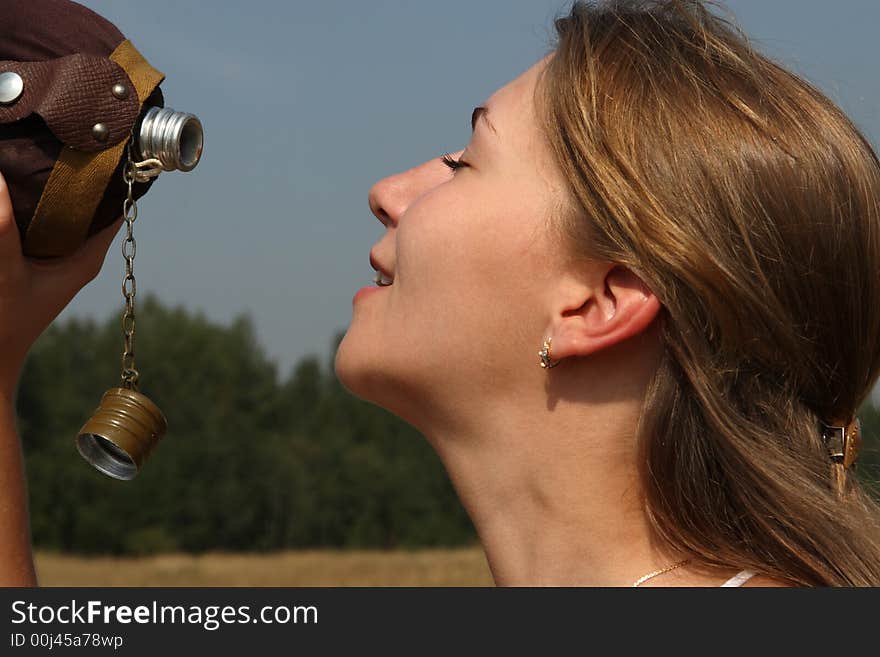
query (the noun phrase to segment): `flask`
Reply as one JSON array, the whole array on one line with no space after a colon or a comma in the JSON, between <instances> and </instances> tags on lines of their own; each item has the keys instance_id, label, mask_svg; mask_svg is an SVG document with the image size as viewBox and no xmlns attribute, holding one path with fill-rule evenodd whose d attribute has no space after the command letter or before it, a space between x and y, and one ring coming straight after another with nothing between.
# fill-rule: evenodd
<instances>
[{"instance_id":1,"label":"flask","mask_svg":"<svg viewBox=\"0 0 880 657\"><path fill-rule=\"evenodd\" d=\"M7 180L25 255L36 257L63 256L73 252L89 236L117 219L127 191L122 175L127 144L131 142L136 157L161 159L163 170L193 170L201 156L203 141L201 122L191 114L166 109L160 85L165 75L153 68L113 24L87 8L68 0L4 0L0 32L0 169ZM136 182L133 191L135 199L142 197L153 182L145 180Z\"/></svg>"},{"instance_id":2,"label":"flask","mask_svg":"<svg viewBox=\"0 0 880 657\"><path fill-rule=\"evenodd\" d=\"M203 128L197 116L165 107L160 83L165 79L112 23L85 7L69 0L4 0L0 20L0 171L6 179L25 256L37 258L61 257L72 253L90 236L124 215L128 231L123 247L127 267L122 289L127 303L122 325L125 341L121 386L107 390L97 410L77 434L75 445L82 456L98 470L117 479L132 479L166 432L167 422L158 407L138 390L138 373L134 366L134 278L132 268L135 245L131 227L137 215L136 199L143 197L161 171L191 171L200 161L203 147Z\"/></svg>"}]
</instances>

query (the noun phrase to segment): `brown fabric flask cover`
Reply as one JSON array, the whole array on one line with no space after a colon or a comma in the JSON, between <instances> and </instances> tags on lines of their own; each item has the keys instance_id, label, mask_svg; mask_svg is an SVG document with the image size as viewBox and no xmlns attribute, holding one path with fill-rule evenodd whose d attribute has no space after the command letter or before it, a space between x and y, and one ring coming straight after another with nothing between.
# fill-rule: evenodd
<instances>
[{"instance_id":1,"label":"brown fabric flask cover","mask_svg":"<svg viewBox=\"0 0 880 657\"><path fill-rule=\"evenodd\" d=\"M18 226L28 255L43 256L60 256L74 251L84 238L119 218L127 190L122 180L124 157L120 157L109 181L95 180L87 190L94 212L87 216L80 236L51 241L35 239L24 241L53 170L65 152L82 164L127 140L134 126L148 107L164 105L158 84L164 76L153 69L148 91L139 98L128 72L110 57L125 41L125 37L108 21L86 8L68 0L3 0L3 11L0 17L0 73L10 71L20 75L24 83L23 94L12 103L0 106L0 169L9 187ZM91 129L98 122L108 128L108 137L102 141L96 139ZM136 199L144 195L152 183L136 183L133 191ZM124 84L128 90L126 97L118 98L110 92L115 84ZM46 235L51 235L50 223L41 227Z\"/></svg>"}]
</instances>

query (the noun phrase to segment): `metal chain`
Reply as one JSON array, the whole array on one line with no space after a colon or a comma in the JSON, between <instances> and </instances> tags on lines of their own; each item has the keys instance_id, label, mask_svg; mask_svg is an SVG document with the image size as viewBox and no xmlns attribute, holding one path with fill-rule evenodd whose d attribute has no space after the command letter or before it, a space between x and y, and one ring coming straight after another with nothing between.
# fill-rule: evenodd
<instances>
[{"instance_id":1,"label":"metal chain","mask_svg":"<svg viewBox=\"0 0 880 657\"><path fill-rule=\"evenodd\" d=\"M126 227L126 235L122 245L122 253L125 260L125 274L122 284L122 291L125 301L125 307L122 317L122 326L124 341L124 348L122 358L122 384L124 388L137 390L138 386L139 373L135 366L134 340L135 336L135 317L134 302L137 292L136 280L134 274L134 261L136 254L137 244L133 234L133 225L138 215L137 204L133 194L133 182L145 182L156 176L162 171L160 162L154 158L135 163L132 158L130 142L127 149L127 161L123 171L123 178L127 186L127 196L123 203L123 216Z\"/></svg>"},{"instance_id":2,"label":"metal chain","mask_svg":"<svg viewBox=\"0 0 880 657\"><path fill-rule=\"evenodd\" d=\"M124 388L137 390L139 374L135 366L134 342L135 332L135 319L134 302L137 290L133 267L136 253L136 242L133 235L133 225L137 217L137 204L133 195L134 174L135 170L131 155L131 149L130 144L127 150L127 162L123 172L123 177L128 189L127 197L123 203L123 216L126 226L126 236L122 244L122 253L125 260L125 276L122 283L122 292L125 299L125 308L122 318L122 326L124 341L124 349L122 357L122 384Z\"/></svg>"}]
</instances>

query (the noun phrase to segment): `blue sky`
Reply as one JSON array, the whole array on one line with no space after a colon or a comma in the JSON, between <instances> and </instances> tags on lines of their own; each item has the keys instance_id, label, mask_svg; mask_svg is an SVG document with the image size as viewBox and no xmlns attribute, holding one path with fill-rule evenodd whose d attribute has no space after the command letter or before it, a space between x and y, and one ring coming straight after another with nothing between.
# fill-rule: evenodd
<instances>
[{"instance_id":1,"label":"blue sky","mask_svg":"<svg viewBox=\"0 0 880 657\"><path fill-rule=\"evenodd\" d=\"M333 334L349 324L352 294L372 279L367 253L383 229L369 211L366 194L374 181L461 146L468 140L470 110L548 51L554 15L566 9L564 0L449 0L300 2L296 1L84 0L83 4L112 20L168 79L163 85L167 106L198 114L206 129L204 160L192 174L165 173L140 204L136 269L139 293L155 292L166 303L181 304L223 323L244 311L252 316L262 343L284 372L307 353L328 357ZM876 26L880 24L880 3L870 0L843 0L833 3L804 0L731 0L725 3L763 51L818 85L850 115L876 145L880 140L880 92L876 68L880 55ZM115 243L101 276L76 298L64 315L105 317L120 310L122 261Z\"/></svg>"}]
</instances>

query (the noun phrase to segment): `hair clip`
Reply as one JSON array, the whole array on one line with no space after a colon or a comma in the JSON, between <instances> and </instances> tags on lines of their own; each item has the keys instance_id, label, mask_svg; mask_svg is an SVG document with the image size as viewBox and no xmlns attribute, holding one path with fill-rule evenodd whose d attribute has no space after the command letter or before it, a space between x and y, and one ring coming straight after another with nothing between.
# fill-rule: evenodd
<instances>
[{"instance_id":1,"label":"hair clip","mask_svg":"<svg viewBox=\"0 0 880 657\"><path fill-rule=\"evenodd\" d=\"M862 440L861 431L861 424L858 418L853 418L850 422L845 424L840 422L827 423L820 421L822 432L822 437L828 451L829 456L836 462L843 463L845 468L849 468L856 460L860 449Z\"/></svg>"}]
</instances>

